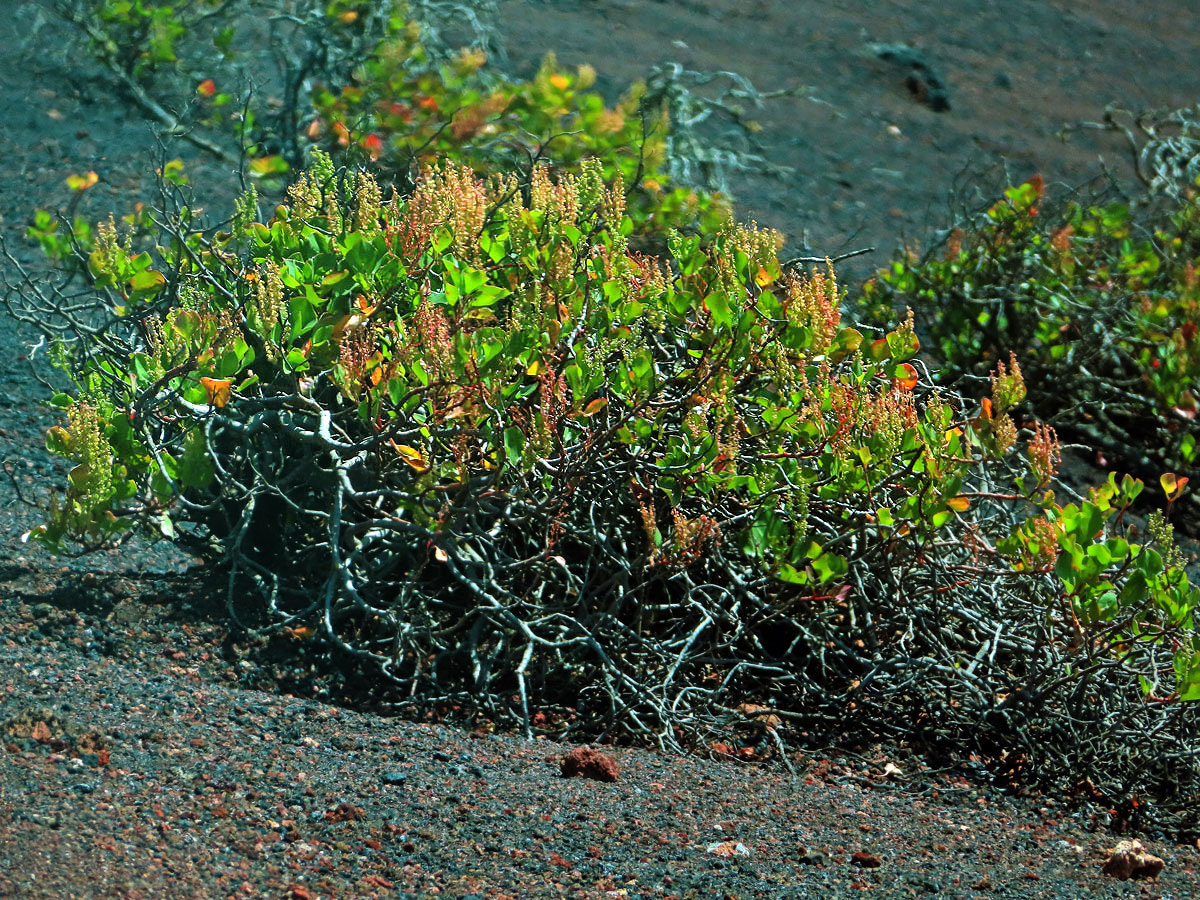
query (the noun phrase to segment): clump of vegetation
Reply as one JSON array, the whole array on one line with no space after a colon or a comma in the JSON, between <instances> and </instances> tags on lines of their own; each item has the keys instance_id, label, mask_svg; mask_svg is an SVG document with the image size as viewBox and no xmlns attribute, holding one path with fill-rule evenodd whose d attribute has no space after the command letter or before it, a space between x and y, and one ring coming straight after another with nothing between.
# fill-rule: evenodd
<instances>
[{"instance_id":1,"label":"clump of vegetation","mask_svg":"<svg viewBox=\"0 0 1200 900\"><path fill-rule=\"evenodd\" d=\"M925 333L944 362L943 379L982 374L1010 351L1017 353L1027 374L1033 408L1065 432L1103 452L1110 459L1150 474L1168 470L1182 476L1200 474L1196 422L1200 385L1200 196L1194 187L1141 211L1125 203L1072 203L1047 211L1041 179L1033 179L1010 190L976 219L951 232L946 244L918 258L904 253L865 287L861 301L872 314L885 318L908 305L919 310Z\"/></svg>"},{"instance_id":2,"label":"clump of vegetation","mask_svg":"<svg viewBox=\"0 0 1200 900\"><path fill-rule=\"evenodd\" d=\"M1117 208L1072 208L1048 231L1038 182L1012 189L940 258L901 259L864 292L881 320L905 300L921 310L890 329L848 326L833 266L805 273L780 265L777 233L728 221L713 195L673 187L669 131L690 108L668 79L651 85L676 121L632 96L612 110L590 92L588 70L562 71L550 60L528 85L487 76L478 53L436 54L402 9L338 0L292 19L328 56L300 57L314 106L293 95L275 136L242 104L241 135L262 188L276 180L281 202L268 214L252 188L217 227L196 219L181 165L163 165L163 209L68 228L41 214L30 232L85 290L23 278L13 311L44 329L71 387L51 400L64 411L46 445L73 465L31 537L54 550L111 546L137 534L164 535L229 568L229 612L303 639L308 654L380 676L388 699L407 710L466 713L565 739L614 736L753 759L785 757L785 741L882 737L978 758L1001 778L1040 782L1119 812L1127 823L1196 829L1200 759L1189 745L1200 721L1199 599L1163 514L1140 533L1125 521L1144 484L1126 475L1076 497L1057 481L1061 449L1055 428L1031 418L1085 352L1089 373L1178 418L1194 407L1194 200L1186 195L1154 241L1140 245ZM96 0L122 29L141 24L176 48L234 3L128 4ZM127 52L118 40L113 65L142 91L170 60L161 49ZM920 334L932 336L950 371L979 374L966 397L920 360ZM206 78L197 101L217 122L234 103ZM1190 463L1187 430L1162 430L1161 451ZM1163 475L1169 515L1187 477ZM159 10L174 24L194 14L192 31L154 30ZM1123 425L1108 393L1090 403ZM306 169L297 166L305 141L317 146Z\"/></svg>"},{"instance_id":3,"label":"clump of vegetation","mask_svg":"<svg viewBox=\"0 0 1200 900\"><path fill-rule=\"evenodd\" d=\"M922 377L913 319L874 341L840 322L841 293L832 272L782 272L774 232L729 225L706 242L672 232L666 260L633 251L623 189L596 160L557 175L542 167L485 181L451 162L429 168L408 196L385 199L373 176L318 157L266 222L247 198L225 231L200 230L176 214L146 251L102 225L86 264L101 303L86 316L69 311L60 356L77 387L55 399L68 413L47 444L76 465L35 538L53 547L110 543L136 530L164 533L226 563L253 586L276 626L319 636L312 653L331 652L383 674L412 706L469 709L563 737L605 731L676 747L721 746L763 713L825 735L864 730L973 751L1013 771L1071 772L1071 787L1117 798L1135 778L1143 795L1169 800L1199 775L1183 761L1159 772L1137 755L1193 722L1200 675L1194 616L1199 600L1163 532L1140 543L1121 524L1141 482L1112 480L1081 502L1060 505L1049 490L1059 451L1053 430L1040 425L1023 441L1011 414L1027 390L1016 360L996 365L990 395L968 405ZM739 751L751 757L775 753L785 732L775 725ZM1105 735L1117 717L1133 731L1116 746ZM46 295L32 318L63 321Z\"/></svg>"},{"instance_id":4,"label":"clump of vegetation","mask_svg":"<svg viewBox=\"0 0 1200 900\"><path fill-rule=\"evenodd\" d=\"M752 149L754 124L742 118L746 103L759 104L768 97L731 72L709 75L669 67L653 71L650 85L636 83L613 108L593 88L595 73L588 65L566 71L549 54L533 80L514 80L487 64L493 36L486 20L491 7L443 2L310 2L286 9L269 4L255 15L253 3L167 0L44 0L49 8L84 32L89 49L151 117L176 134L229 161L245 160L248 172L267 193L280 190L311 148L325 149L338 163L371 161L388 182L406 191L421 167L447 154L482 173L540 162L575 167L584 157L600 160L606 179L622 178L628 191L627 210L641 239L653 243L671 227L709 235L730 219L724 174L731 168L769 165ZM442 32L467 25L473 43L453 52ZM257 43L275 48L273 68L244 49ZM701 95L697 90L720 76L730 83L716 96ZM714 117L726 121L722 130L703 124Z\"/></svg>"}]
</instances>

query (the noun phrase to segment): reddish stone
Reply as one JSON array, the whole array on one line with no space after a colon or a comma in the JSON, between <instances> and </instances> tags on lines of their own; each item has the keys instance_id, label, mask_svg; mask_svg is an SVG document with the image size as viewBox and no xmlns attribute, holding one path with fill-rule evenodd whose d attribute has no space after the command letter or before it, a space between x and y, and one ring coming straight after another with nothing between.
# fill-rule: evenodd
<instances>
[{"instance_id":1,"label":"reddish stone","mask_svg":"<svg viewBox=\"0 0 1200 900\"><path fill-rule=\"evenodd\" d=\"M1110 852L1110 856L1103 865L1103 873L1121 880L1136 879L1156 879L1166 864L1161 858L1149 853L1143 845L1137 840L1119 842Z\"/></svg>"},{"instance_id":2,"label":"reddish stone","mask_svg":"<svg viewBox=\"0 0 1200 900\"><path fill-rule=\"evenodd\" d=\"M865 851L858 851L852 855L851 860L855 865L864 868L879 868L882 864L880 858L872 854Z\"/></svg>"},{"instance_id":3,"label":"reddish stone","mask_svg":"<svg viewBox=\"0 0 1200 900\"><path fill-rule=\"evenodd\" d=\"M342 802L335 809L326 811L323 818L332 823L339 823L349 821L356 821L365 818L365 813L363 809L347 802Z\"/></svg>"},{"instance_id":4,"label":"reddish stone","mask_svg":"<svg viewBox=\"0 0 1200 900\"><path fill-rule=\"evenodd\" d=\"M583 777L605 782L616 782L618 775L618 768L614 759L610 756L588 747L581 746L573 749L562 759L561 768L563 777Z\"/></svg>"}]
</instances>

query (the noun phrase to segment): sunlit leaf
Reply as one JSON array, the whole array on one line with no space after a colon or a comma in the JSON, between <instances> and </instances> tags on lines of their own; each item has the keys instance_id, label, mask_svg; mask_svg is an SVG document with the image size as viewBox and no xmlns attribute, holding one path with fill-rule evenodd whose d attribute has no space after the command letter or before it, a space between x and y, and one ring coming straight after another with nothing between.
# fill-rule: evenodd
<instances>
[{"instance_id":1,"label":"sunlit leaf","mask_svg":"<svg viewBox=\"0 0 1200 900\"><path fill-rule=\"evenodd\" d=\"M217 379L201 376L200 381L207 395L209 404L218 408L223 408L229 401L231 394L232 382L227 379Z\"/></svg>"},{"instance_id":2,"label":"sunlit leaf","mask_svg":"<svg viewBox=\"0 0 1200 900\"><path fill-rule=\"evenodd\" d=\"M1164 473L1160 478L1160 483L1169 502L1172 502L1181 495L1189 480L1189 477L1180 477L1173 473Z\"/></svg>"},{"instance_id":3,"label":"sunlit leaf","mask_svg":"<svg viewBox=\"0 0 1200 900\"><path fill-rule=\"evenodd\" d=\"M99 179L98 174L94 171L89 171L83 175L71 175L67 177L66 182L68 187L74 191L84 191L95 185Z\"/></svg>"},{"instance_id":4,"label":"sunlit leaf","mask_svg":"<svg viewBox=\"0 0 1200 900\"><path fill-rule=\"evenodd\" d=\"M915 388L918 383L919 379L917 371L911 364L904 363L896 368L892 382L894 386L906 392L911 391Z\"/></svg>"},{"instance_id":5,"label":"sunlit leaf","mask_svg":"<svg viewBox=\"0 0 1200 900\"><path fill-rule=\"evenodd\" d=\"M166 277L161 273L150 269L136 274L130 278L128 282L131 292L138 294L156 291L166 283Z\"/></svg>"},{"instance_id":6,"label":"sunlit leaf","mask_svg":"<svg viewBox=\"0 0 1200 900\"><path fill-rule=\"evenodd\" d=\"M249 167L251 174L258 177L285 174L289 169L288 164L280 155L271 155L250 160Z\"/></svg>"},{"instance_id":7,"label":"sunlit leaf","mask_svg":"<svg viewBox=\"0 0 1200 900\"><path fill-rule=\"evenodd\" d=\"M392 445L402 459L412 468L419 473L423 473L429 470L429 466L428 462L420 451L410 446L392 442Z\"/></svg>"}]
</instances>

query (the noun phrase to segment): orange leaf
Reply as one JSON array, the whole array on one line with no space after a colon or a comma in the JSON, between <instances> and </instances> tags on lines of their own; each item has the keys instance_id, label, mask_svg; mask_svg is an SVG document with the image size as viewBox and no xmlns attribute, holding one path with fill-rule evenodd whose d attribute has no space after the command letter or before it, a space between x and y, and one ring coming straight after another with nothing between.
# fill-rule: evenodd
<instances>
[{"instance_id":1,"label":"orange leaf","mask_svg":"<svg viewBox=\"0 0 1200 900\"><path fill-rule=\"evenodd\" d=\"M200 381L206 392L210 405L222 409L229 401L231 393L231 381L226 379L215 379L201 376Z\"/></svg>"},{"instance_id":2,"label":"orange leaf","mask_svg":"<svg viewBox=\"0 0 1200 900\"><path fill-rule=\"evenodd\" d=\"M552 75L549 80L552 85L559 90L566 90L569 86L569 81L567 77L557 72L556 74Z\"/></svg>"},{"instance_id":3,"label":"orange leaf","mask_svg":"<svg viewBox=\"0 0 1200 900\"><path fill-rule=\"evenodd\" d=\"M372 160L377 160L383 155L384 146L381 138L378 135L372 134L364 138L363 145Z\"/></svg>"},{"instance_id":4,"label":"orange leaf","mask_svg":"<svg viewBox=\"0 0 1200 900\"><path fill-rule=\"evenodd\" d=\"M761 287L765 287L773 281L774 281L774 276L767 272L766 269L760 266L755 279L757 284Z\"/></svg>"},{"instance_id":5,"label":"orange leaf","mask_svg":"<svg viewBox=\"0 0 1200 900\"><path fill-rule=\"evenodd\" d=\"M582 413L586 417L591 417L602 411L608 404L607 398L597 398L587 404Z\"/></svg>"},{"instance_id":6,"label":"orange leaf","mask_svg":"<svg viewBox=\"0 0 1200 900\"><path fill-rule=\"evenodd\" d=\"M397 444L392 440L392 445L397 452L405 462L417 472L422 473L427 472L430 466L419 450L407 445Z\"/></svg>"},{"instance_id":7,"label":"orange leaf","mask_svg":"<svg viewBox=\"0 0 1200 900\"><path fill-rule=\"evenodd\" d=\"M214 80L210 78L200 82L197 88L197 93L202 97L207 99L214 96L217 89Z\"/></svg>"},{"instance_id":8,"label":"orange leaf","mask_svg":"<svg viewBox=\"0 0 1200 900\"><path fill-rule=\"evenodd\" d=\"M1164 473L1160 478L1160 483L1169 502L1173 502L1181 495L1189 480L1189 477L1179 477L1174 473Z\"/></svg>"},{"instance_id":9,"label":"orange leaf","mask_svg":"<svg viewBox=\"0 0 1200 900\"><path fill-rule=\"evenodd\" d=\"M959 512L965 512L970 506L970 498L960 495L947 500L947 505L949 508Z\"/></svg>"},{"instance_id":10,"label":"orange leaf","mask_svg":"<svg viewBox=\"0 0 1200 900\"><path fill-rule=\"evenodd\" d=\"M982 418L989 421L992 417L992 405L991 400L987 398L981 399Z\"/></svg>"},{"instance_id":11,"label":"orange leaf","mask_svg":"<svg viewBox=\"0 0 1200 900\"><path fill-rule=\"evenodd\" d=\"M905 363L901 367L904 371L904 376L893 378L893 385L901 389L906 392L913 390L919 381L917 371L912 365Z\"/></svg>"},{"instance_id":12,"label":"orange leaf","mask_svg":"<svg viewBox=\"0 0 1200 900\"><path fill-rule=\"evenodd\" d=\"M70 189L76 191L83 191L95 185L98 181L98 174L94 171L90 171L83 175L71 175L67 177L66 182Z\"/></svg>"}]
</instances>

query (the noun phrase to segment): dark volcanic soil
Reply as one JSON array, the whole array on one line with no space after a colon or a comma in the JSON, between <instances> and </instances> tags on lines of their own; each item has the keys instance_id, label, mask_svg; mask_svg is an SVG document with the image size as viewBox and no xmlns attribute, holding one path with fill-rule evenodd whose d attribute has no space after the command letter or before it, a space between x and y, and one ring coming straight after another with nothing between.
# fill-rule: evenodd
<instances>
[{"instance_id":1,"label":"dark volcanic soil","mask_svg":"<svg viewBox=\"0 0 1200 900\"><path fill-rule=\"evenodd\" d=\"M0 481L0 724L0 898L163 898L572 897L789 898L858 896L964 898L1197 896L1198 850L1145 838L1167 865L1158 883L1121 883L1099 873L1104 850L1120 838L1105 831L1103 817L1064 810L1051 796L1005 797L952 771L932 771L899 749L797 755L797 776L626 749L613 751L621 771L617 783L561 778L557 762L569 748L381 718L323 703L322 684L294 680L290 638L260 647L240 645L228 636L220 593L182 557L157 546L75 561L52 559L18 538L36 519L13 499L63 477L62 467L36 449L50 417L36 405L46 392L31 378L28 357L40 353L33 335L6 320L0 331L0 455L13 479ZM789 3L760 0L501 0L510 67L527 73L548 49L568 63L592 62L611 93L665 59L693 68L738 70L764 91L806 85L808 91L757 112L768 157L795 170L786 178L735 177L740 211L787 232L790 250L822 254L875 245L880 251L847 264L847 278L883 261L901 234L929 242L948 217L947 197L961 171L1006 161L1017 181L1039 171L1052 183L1080 184L1097 173L1097 154L1125 173L1126 149L1109 135L1079 130L1060 142L1062 126L1099 118L1110 101L1134 108L1193 104L1200 33L1191 0L1071 3L970 0ZM13 0L0 28L0 231L32 266L37 255L18 240L32 207L63 208L67 174L95 169L102 181L82 199L92 217L146 195L160 154L141 115L64 43L61 25L43 25L33 5ZM949 111L936 112L906 87L906 68L876 57L869 42L916 47L948 92ZM231 173L180 146L195 180L227 195Z\"/></svg>"},{"instance_id":2,"label":"dark volcanic soil","mask_svg":"<svg viewBox=\"0 0 1200 900\"><path fill-rule=\"evenodd\" d=\"M673 61L692 71L734 71L748 77L761 92L804 87L802 96L779 98L746 115L762 123L761 142L770 161L793 168L793 174L777 179L745 175L732 179L739 213L784 231L792 250L832 255L871 246L878 252L849 263L842 271L860 275L885 262L901 237L927 244L948 224L951 194L965 190L964 172L990 172L998 185L1005 164L1015 184L1038 172L1052 185L1079 186L1098 175L1100 156L1123 178L1130 174L1127 143L1106 132L1064 129L1100 120L1108 103L1134 110L1186 107L1200 101L1193 72L1200 57L1200 20L1189 0L1058 2L995 0L772 2L768 0L501 0L504 39L515 71L528 75L550 49L566 64L592 63L603 86L614 95L655 65ZM938 112L911 92L906 82L911 67L879 58L870 47L881 44L913 47L945 88L950 109Z\"/></svg>"}]
</instances>

